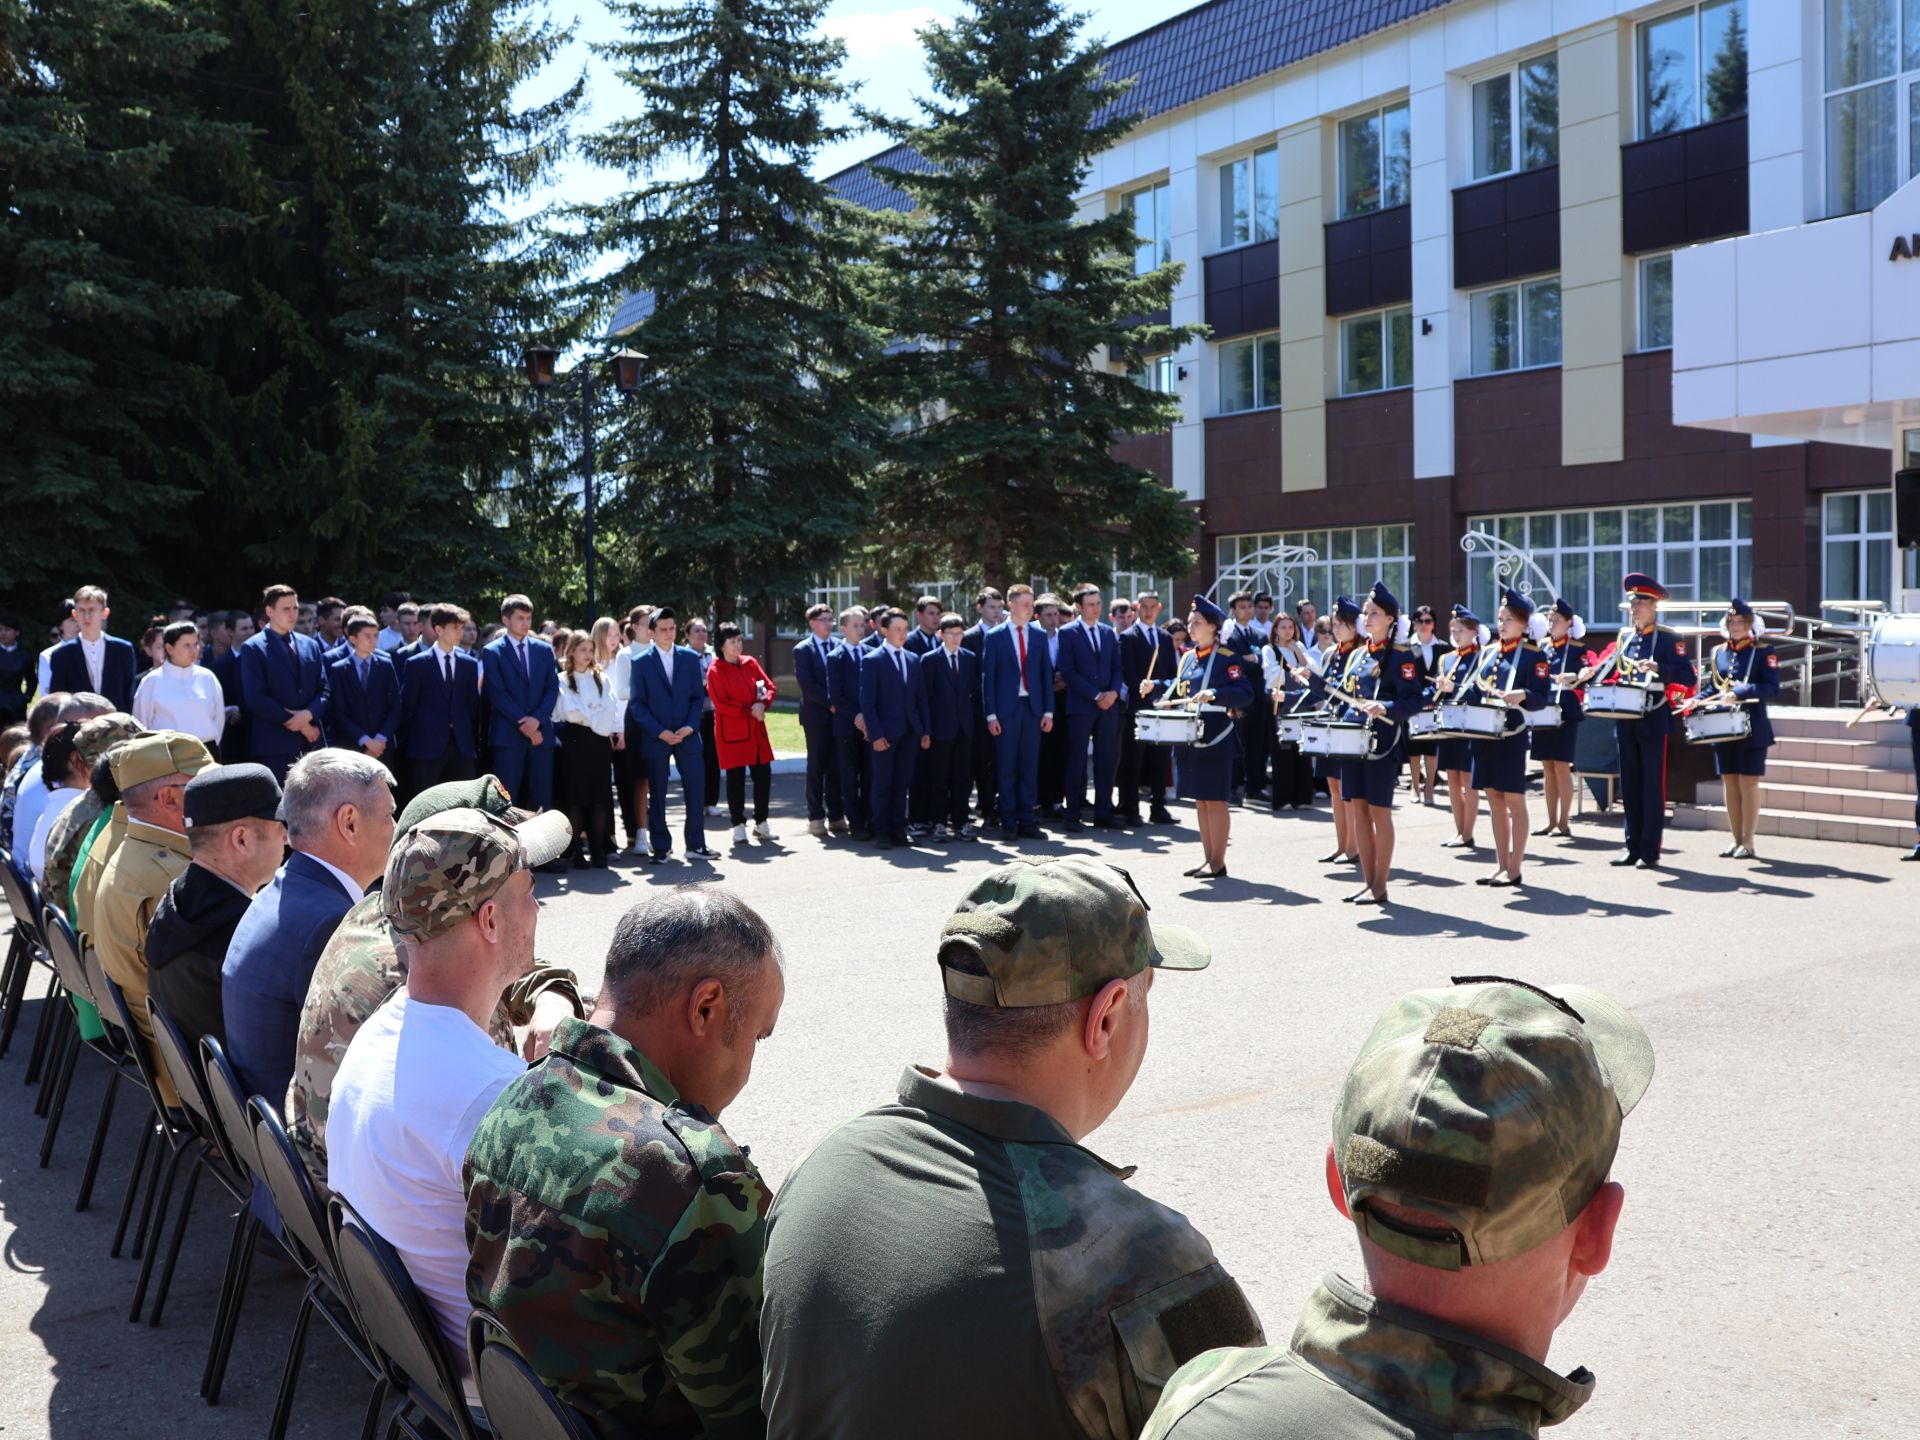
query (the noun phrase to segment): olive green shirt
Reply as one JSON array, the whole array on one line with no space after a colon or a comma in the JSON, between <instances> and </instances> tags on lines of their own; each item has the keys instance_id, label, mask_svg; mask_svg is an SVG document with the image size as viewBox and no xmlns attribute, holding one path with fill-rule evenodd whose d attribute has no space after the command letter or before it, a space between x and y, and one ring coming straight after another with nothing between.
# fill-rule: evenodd
<instances>
[{"instance_id":1,"label":"olive green shirt","mask_svg":"<svg viewBox=\"0 0 1920 1440\"><path fill-rule=\"evenodd\" d=\"M897 1101L851 1120L830 1134L789 1176L770 1213L761 1335L769 1434L777 1440L893 1440L914 1435L1132 1440L1168 1378L1183 1361L1212 1347L1261 1343L1260 1327L1240 1290L1187 1219L1128 1187L1130 1174L1079 1145L1045 1112L1024 1104L969 1095L932 1071L909 1068Z\"/></svg>"}]
</instances>

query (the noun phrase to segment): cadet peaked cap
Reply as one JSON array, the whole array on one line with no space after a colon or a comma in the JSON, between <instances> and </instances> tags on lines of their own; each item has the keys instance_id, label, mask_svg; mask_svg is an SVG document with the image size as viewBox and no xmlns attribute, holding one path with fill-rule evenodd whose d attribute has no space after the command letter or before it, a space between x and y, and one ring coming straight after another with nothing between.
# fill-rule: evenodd
<instances>
[{"instance_id":1,"label":"cadet peaked cap","mask_svg":"<svg viewBox=\"0 0 1920 1440\"><path fill-rule=\"evenodd\" d=\"M395 844L407 833L425 821L448 810L463 808L474 808L516 823L533 812L515 810L505 784L491 773L474 779L441 783L423 790L408 803L396 818Z\"/></svg>"},{"instance_id":2,"label":"cadet peaked cap","mask_svg":"<svg viewBox=\"0 0 1920 1440\"><path fill-rule=\"evenodd\" d=\"M75 738L76 750L90 769L115 745L144 733L146 728L131 715L124 712L112 712L84 721Z\"/></svg>"},{"instance_id":3,"label":"cadet peaked cap","mask_svg":"<svg viewBox=\"0 0 1920 1440\"><path fill-rule=\"evenodd\" d=\"M1412 992L1395 1003L1376 1025L1345 1080L1333 1117L1334 1150L1351 1217L1368 1240L1410 1261L1446 1270L1512 1259L1553 1238L1578 1216L1609 1175L1624 1118L1645 1094L1655 1065L1644 1028L1620 1005L1586 986L1543 988L1500 977L1455 978L1451 987ZM1437 1228L1383 1214L1369 1203L1376 1198L1436 1218Z\"/></svg>"},{"instance_id":4,"label":"cadet peaked cap","mask_svg":"<svg viewBox=\"0 0 1920 1440\"><path fill-rule=\"evenodd\" d=\"M110 761L113 779L122 793L144 783L178 774L193 776L215 764L205 743L190 735L175 731L153 731L138 736L112 747Z\"/></svg>"},{"instance_id":5,"label":"cadet peaked cap","mask_svg":"<svg viewBox=\"0 0 1920 1440\"><path fill-rule=\"evenodd\" d=\"M1204 595L1194 595L1190 609L1215 627L1223 626L1227 616L1220 606Z\"/></svg>"},{"instance_id":6,"label":"cadet peaked cap","mask_svg":"<svg viewBox=\"0 0 1920 1440\"><path fill-rule=\"evenodd\" d=\"M397 936L420 943L445 933L478 912L519 871L537 867L567 853L574 833L566 817L558 811L544 811L515 824L474 807L448 809L414 826L390 851L382 886L382 913Z\"/></svg>"},{"instance_id":7,"label":"cadet peaked cap","mask_svg":"<svg viewBox=\"0 0 1920 1440\"><path fill-rule=\"evenodd\" d=\"M1668 599L1668 589L1657 580L1641 572L1635 572L1624 576L1622 583L1623 592L1632 597L1659 600Z\"/></svg>"},{"instance_id":8,"label":"cadet peaked cap","mask_svg":"<svg viewBox=\"0 0 1920 1440\"><path fill-rule=\"evenodd\" d=\"M1021 1008L1064 1003L1094 995L1109 981L1132 977L1148 967L1182 970L1206 968L1211 950L1196 932L1174 925L1150 926L1147 905L1125 870L1086 858L1012 860L975 883L943 928L938 953L947 995L965 1002L986 1007Z\"/></svg>"},{"instance_id":9,"label":"cadet peaked cap","mask_svg":"<svg viewBox=\"0 0 1920 1440\"><path fill-rule=\"evenodd\" d=\"M258 763L213 764L190 780L183 795L185 828L216 825L242 819L281 820L282 788L270 769Z\"/></svg>"}]
</instances>

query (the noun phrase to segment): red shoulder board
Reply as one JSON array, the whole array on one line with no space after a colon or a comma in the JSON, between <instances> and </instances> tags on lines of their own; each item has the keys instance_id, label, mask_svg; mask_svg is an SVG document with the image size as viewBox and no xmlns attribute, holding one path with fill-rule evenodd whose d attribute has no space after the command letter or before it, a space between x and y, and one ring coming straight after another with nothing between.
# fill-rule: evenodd
<instances>
[{"instance_id":1,"label":"red shoulder board","mask_svg":"<svg viewBox=\"0 0 1920 1440\"><path fill-rule=\"evenodd\" d=\"M1549 665L1546 661L1536 662L1535 669L1536 678L1547 678L1549 674Z\"/></svg>"},{"instance_id":2,"label":"red shoulder board","mask_svg":"<svg viewBox=\"0 0 1920 1440\"><path fill-rule=\"evenodd\" d=\"M1229 680L1237 680L1241 678L1242 671L1240 665L1230 665L1227 671Z\"/></svg>"},{"instance_id":3,"label":"red shoulder board","mask_svg":"<svg viewBox=\"0 0 1920 1440\"><path fill-rule=\"evenodd\" d=\"M1685 658L1687 654L1687 645L1685 640L1680 638L1676 638L1675 643L1675 652L1678 657Z\"/></svg>"},{"instance_id":4,"label":"red shoulder board","mask_svg":"<svg viewBox=\"0 0 1920 1440\"><path fill-rule=\"evenodd\" d=\"M1415 680L1417 676L1417 666L1415 662L1408 661L1401 664L1401 679L1408 681Z\"/></svg>"},{"instance_id":5,"label":"red shoulder board","mask_svg":"<svg viewBox=\"0 0 1920 1440\"><path fill-rule=\"evenodd\" d=\"M1770 650L1766 656L1766 663L1769 668L1773 669L1777 669L1779 664L1778 656L1776 652Z\"/></svg>"}]
</instances>

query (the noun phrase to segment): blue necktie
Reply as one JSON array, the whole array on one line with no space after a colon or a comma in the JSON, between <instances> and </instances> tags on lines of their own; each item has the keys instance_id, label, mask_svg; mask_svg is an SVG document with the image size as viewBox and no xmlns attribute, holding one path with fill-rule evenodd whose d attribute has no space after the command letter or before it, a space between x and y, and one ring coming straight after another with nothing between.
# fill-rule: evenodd
<instances>
[{"instance_id":1,"label":"blue necktie","mask_svg":"<svg viewBox=\"0 0 1920 1440\"><path fill-rule=\"evenodd\" d=\"M357 670L359 683L363 689L367 686L369 663L366 659L357 661Z\"/></svg>"},{"instance_id":2,"label":"blue necktie","mask_svg":"<svg viewBox=\"0 0 1920 1440\"><path fill-rule=\"evenodd\" d=\"M530 683L530 664L528 659L526 643L522 641L517 643L518 656L524 679Z\"/></svg>"}]
</instances>

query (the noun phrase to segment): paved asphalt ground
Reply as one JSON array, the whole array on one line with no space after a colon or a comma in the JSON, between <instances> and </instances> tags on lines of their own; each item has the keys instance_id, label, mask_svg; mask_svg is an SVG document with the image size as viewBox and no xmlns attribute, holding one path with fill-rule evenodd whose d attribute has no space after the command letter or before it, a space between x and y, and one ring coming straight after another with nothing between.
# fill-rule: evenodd
<instances>
[{"instance_id":1,"label":"paved asphalt ground","mask_svg":"<svg viewBox=\"0 0 1920 1440\"><path fill-rule=\"evenodd\" d=\"M1627 1130L1615 1172L1629 1193L1612 1267L1592 1285L1550 1357L1559 1370L1586 1364L1600 1377L1596 1397L1567 1429L1582 1436L1911 1436L1920 1395L1920 1225L1915 1218L1920 1060L1912 1023L1920 872L1882 848L1770 839L1762 863L1720 861L1718 834L1668 832L1668 865L1657 874L1607 868L1619 822L1588 816L1572 841L1539 841L1523 892L1492 892L1469 883L1492 862L1436 848L1449 832L1444 810L1402 805L1393 910L1359 914L1337 902L1354 882L1314 862L1331 845L1329 817L1235 812L1230 881L1193 891L1178 875L1199 858L1187 806L1182 827L1057 848L1110 857L1130 870L1159 918L1196 926L1214 945L1208 973L1168 976L1152 993L1153 1042L1136 1090L1091 1145L1140 1169L1134 1184L1194 1219L1280 1340L1321 1272L1354 1266L1354 1241L1325 1196L1321 1165L1334 1090L1376 1015L1397 992L1465 973L1595 983L1632 1007L1652 1033L1659 1072ZM651 885L708 877L738 886L782 936L790 975L786 1010L728 1124L776 1183L825 1128L886 1097L906 1062L942 1058L933 941L942 918L999 847L866 853L805 836L796 777L776 781L778 846L747 846L716 865L617 870L546 883L538 951L596 981L616 918ZM78 1086L51 1170L35 1168L38 1139L19 1041L0 1073L0 1439L262 1435L297 1293L287 1270L258 1267L223 1406L209 1412L194 1394L229 1224L207 1191L161 1328L126 1323L135 1265L105 1256L136 1122L125 1104L92 1211L70 1208L98 1096L97 1080ZM329 1333L313 1334L293 1434L351 1437L367 1390Z\"/></svg>"}]
</instances>

